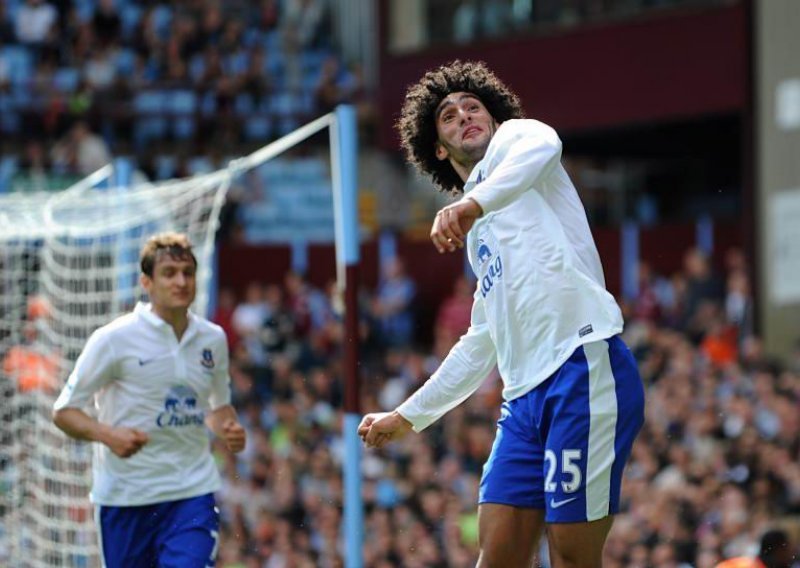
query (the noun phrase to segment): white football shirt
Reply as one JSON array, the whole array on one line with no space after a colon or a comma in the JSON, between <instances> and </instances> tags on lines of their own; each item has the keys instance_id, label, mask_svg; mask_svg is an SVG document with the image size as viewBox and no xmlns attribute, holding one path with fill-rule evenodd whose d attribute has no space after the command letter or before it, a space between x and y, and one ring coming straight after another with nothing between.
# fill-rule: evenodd
<instances>
[{"instance_id":1,"label":"white football shirt","mask_svg":"<svg viewBox=\"0 0 800 568\"><path fill-rule=\"evenodd\" d=\"M139 303L134 311L97 330L91 335L54 407L56 410L67 407L84 408L94 399L99 421L114 426L136 428L147 433L151 439L139 452L128 458L119 458L104 444L94 443L92 503L110 506L135 506L187 498L216 491L220 485L219 475L210 451L209 435L204 420L206 412L230 403L227 344L224 331L218 326L191 313L187 328L179 343L171 326L152 312L150 304Z\"/></svg>"},{"instance_id":2,"label":"white football shirt","mask_svg":"<svg viewBox=\"0 0 800 568\"><path fill-rule=\"evenodd\" d=\"M418 432L472 395L496 363L504 384L503 398L510 401L530 391L554 373L580 345L607 338L622 332L623 318L614 297L606 290L601 262L589 226L585 211L576 190L560 162L562 145L554 129L536 120L510 120L501 124L492 139L484 157L473 169L465 185L465 198L474 199L485 211L469 231L466 244L470 264L478 278L470 327L429 380L397 409Z\"/></svg>"}]
</instances>

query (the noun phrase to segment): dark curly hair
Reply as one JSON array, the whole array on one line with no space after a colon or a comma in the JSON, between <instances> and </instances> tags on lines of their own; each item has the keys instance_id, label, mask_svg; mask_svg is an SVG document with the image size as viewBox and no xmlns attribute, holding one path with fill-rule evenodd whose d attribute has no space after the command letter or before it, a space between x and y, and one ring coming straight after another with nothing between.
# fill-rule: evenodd
<instances>
[{"instance_id":1,"label":"dark curly hair","mask_svg":"<svg viewBox=\"0 0 800 568\"><path fill-rule=\"evenodd\" d=\"M407 160L423 173L431 175L434 183L442 191L463 191L464 182L447 160L438 160L435 154L435 144L438 138L435 119L435 111L442 100L449 94L455 92L468 92L477 96L498 123L511 119L524 117L519 98L491 72L483 62L465 62L455 60L425 74L420 81L408 89L399 120L396 125Z\"/></svg>"}]
</instances>

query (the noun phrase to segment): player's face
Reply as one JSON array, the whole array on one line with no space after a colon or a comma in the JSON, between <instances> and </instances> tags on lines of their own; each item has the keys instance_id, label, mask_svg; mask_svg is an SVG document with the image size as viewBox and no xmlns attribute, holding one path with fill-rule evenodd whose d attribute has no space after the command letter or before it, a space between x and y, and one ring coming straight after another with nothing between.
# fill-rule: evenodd
<instances>
[{"instance_id":1,"label":"player's face","mask_svg":"<svg viewBox=\"0 0 800 568\"><path fill-rule=\"evenodd\" d=\"M436 123L438 138L436 149L437 158L441 160L448 159L454 160L460 164L473 165L482 159L497 128L497 123L481 101L473 94L466 92L456 92L448 95L439 105L436 112Z\"/></svg>"},{"instance_id":2,"label":"player's face","mask_svg":"<svg viewBox=\"0 0 800 568\"><path fill-rule=\"evenodd\" d=\"M164 310L187 309L194 300L196 292L196 265L190 257L175 257L162 252L156 258L152 277L142 275L142 283L148 294L153 305L156 310Z\"/></svg>"}]
</instances>

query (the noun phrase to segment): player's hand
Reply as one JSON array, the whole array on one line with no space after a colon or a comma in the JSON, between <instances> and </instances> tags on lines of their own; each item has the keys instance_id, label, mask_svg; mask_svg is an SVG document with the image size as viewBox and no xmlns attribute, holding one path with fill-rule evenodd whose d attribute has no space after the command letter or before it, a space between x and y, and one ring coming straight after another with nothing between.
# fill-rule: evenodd
<instances>
[{"instance_id":1,"label":"player's hand","mask_svg":"<svg viewBox=\"0 0 800 568\"><path fill-rule=\"evenodd\" d=\"M129 458L141 450L141 448L149 442L149 436L144 432L136 429L124 427L112 428L105 443L114 454L122 458Z\"/></svg>"},{"instance_id":2,"label":"player's hand","mask_svg":"<svg viewBox=\"0 0 800 568\"><path fill-rule=\"evenodd\" d=\"M246 432L243 426L233 419L227 419L222 425L222 437L229 451L236 453L240 452L245 448L246 442Z\"/></svg>"},{"instance_id":3,"label":"player's hand","mask_svg":"<svg viewBox=\"0 0 800 568\"><path fill-rule=\"evenodd\" d=\"M430 236L433 243L439 253L450 252L463 248L466 235L471 228L477 218L481 216L483 212L479 204L472 199L463 199L441 209L436 215L432 227Z\"/></svg>"},{"instance_id":4,"label":"player's hand","mask_svg":"<svg viewBox=\"0 0 800 568\"><path fill-rule=\"evenodd\" d=\"M412 424L397 412L376 413L366 414L358 427L358 434L367 447L381 448L389 442L400 438L404 436L412 430Z\"/></svg>"}]
</instances>

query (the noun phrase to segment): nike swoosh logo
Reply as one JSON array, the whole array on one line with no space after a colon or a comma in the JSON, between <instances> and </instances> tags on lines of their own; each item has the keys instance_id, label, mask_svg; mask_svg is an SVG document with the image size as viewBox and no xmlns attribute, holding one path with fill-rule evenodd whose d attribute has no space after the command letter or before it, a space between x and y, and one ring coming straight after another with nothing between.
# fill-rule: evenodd
<instances>
[{"instance_id":1,"label":"nike swoosh logo","mask_svg":"<svg viewBox=\"0 0 800 568\"><path fill-rule=\"evenodd\" d=\"M150 359L146 360L141 359L137 360L139 361L139 365L142 366L146 365L155 360L155 358Z\"/></svg>"},{"instance_id":2,"label":"nike swoosh logo","mask_svg":"<svg viewBox=\"0 0 800 568\"><path fill-rule=\"evenodd\" d=\"M574 498L571 498L559 501L555 501L555 500L551 498L550 504L551 508L556 509L577 499L577 497L572 497Z\"/></svg>"}]
</instances>

